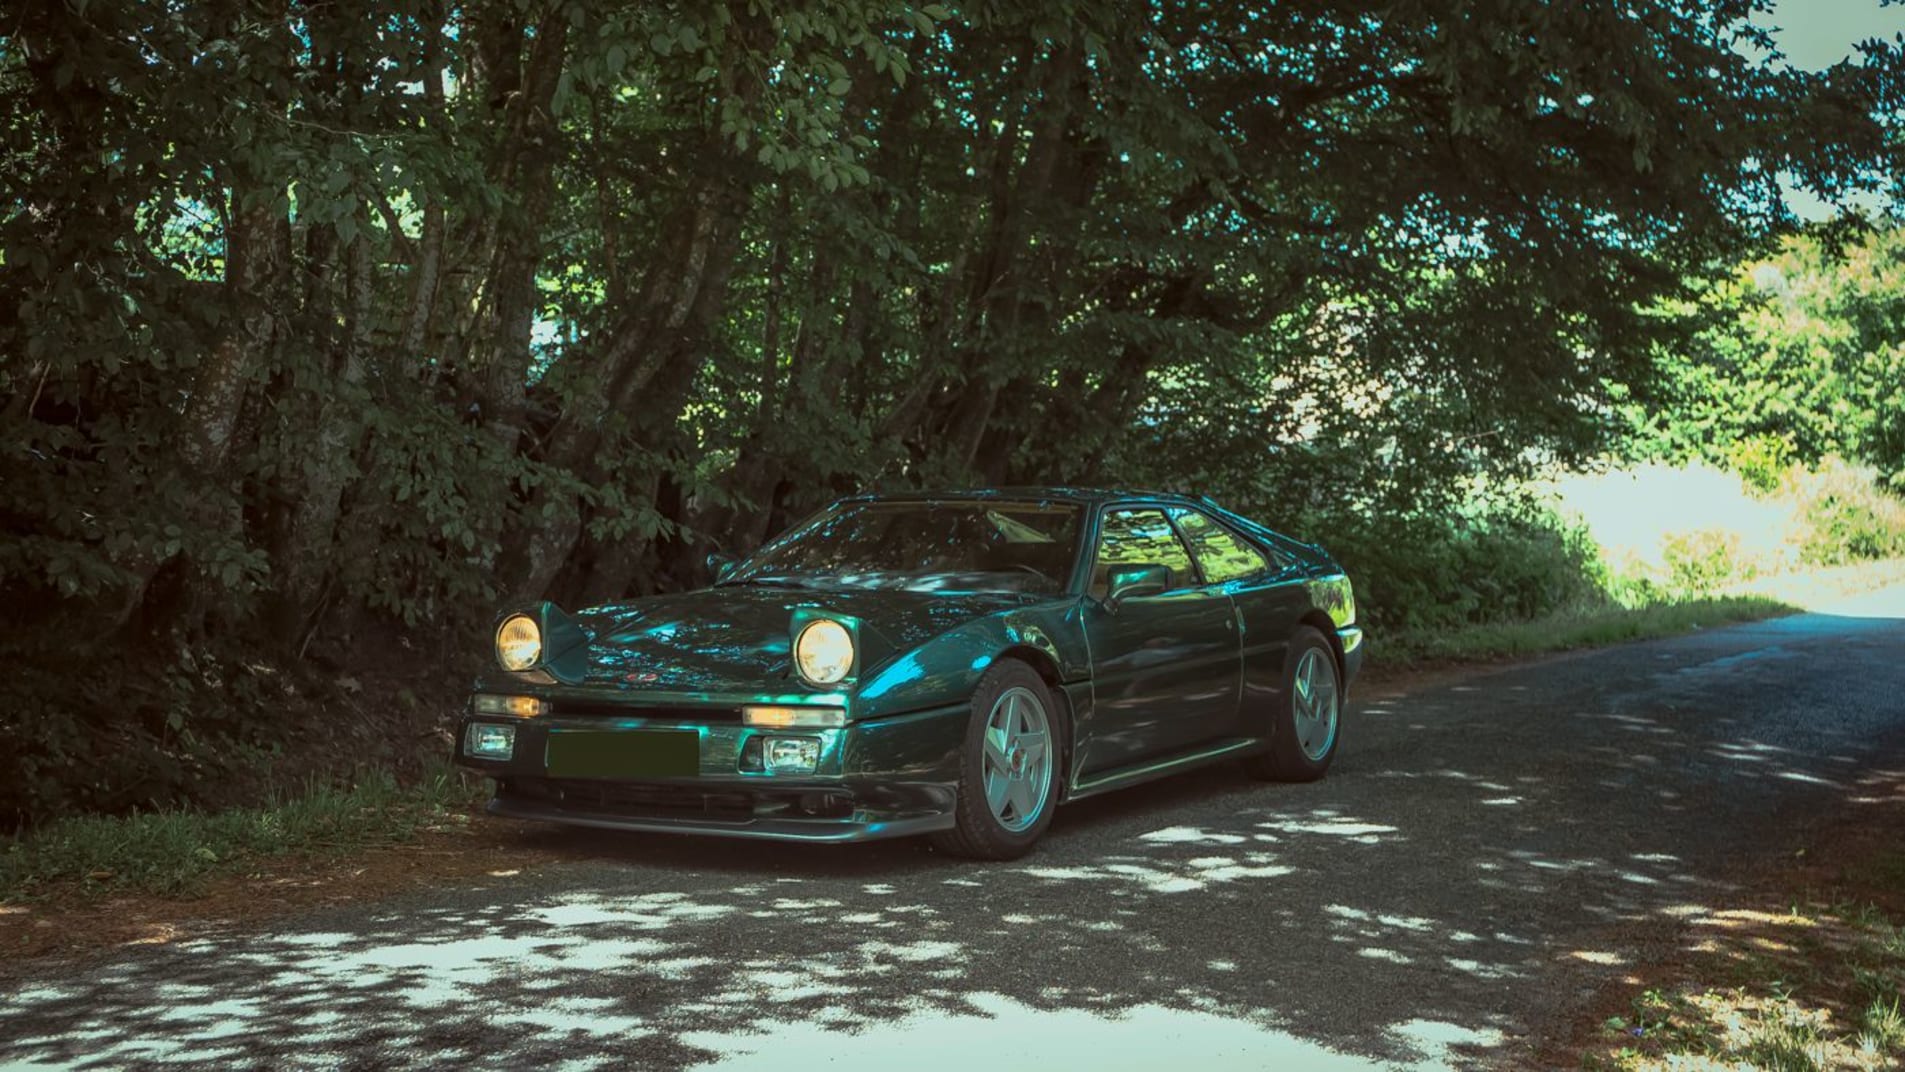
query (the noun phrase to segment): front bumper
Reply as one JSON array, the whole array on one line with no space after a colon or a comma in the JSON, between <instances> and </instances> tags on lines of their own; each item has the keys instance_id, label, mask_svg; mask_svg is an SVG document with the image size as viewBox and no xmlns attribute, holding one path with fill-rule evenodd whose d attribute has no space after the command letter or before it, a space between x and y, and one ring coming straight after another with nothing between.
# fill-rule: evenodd
<instances>
[{"instance_id":1,"label":"front bumper","mask_svg":"<svg viewBox=\"0 0 1905 1072\"><path fill-rule=\"evenodd\" d=\"M1346 689L1353 682L1359 673L1363 663L1365 654L1365 636L1362 628L1354 624L1340 627L1336 630L1343 661L1344 684Z\"/></svg>"},{"instance_id":2,"label":"front bumper","mask_svg":"<svg viewBox=\"0 0 1905 1072\"><path fill-rule=\"evenodd\" d=\"M517 718L467 714L458 730L456 763L494 778L496 793L487 810L499 816L602 828L805 842L844 842L913 835L952 827L959 752L970 711L960 706L850 724L840 729L788 731L758 729L733 722L697 721L689 711L668 717L572 716ZM564 777L547 769L549 736L571 730L635 734L692 731L698 736L698 769L687 777ZM791 775L742 770L742 752L751 737L789 735L821 737L821 759L814 774ZM514 751L509 759L483 759L466 754L470 725L502 723L515 727Z\"/></svg>"}]
</instances>

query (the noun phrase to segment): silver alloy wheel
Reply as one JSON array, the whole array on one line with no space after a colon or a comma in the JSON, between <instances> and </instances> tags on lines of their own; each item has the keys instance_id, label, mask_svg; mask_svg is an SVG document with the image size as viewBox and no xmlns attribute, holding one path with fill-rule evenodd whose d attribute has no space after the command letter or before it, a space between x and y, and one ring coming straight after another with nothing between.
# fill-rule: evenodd
<instances>
[{"instance_id":1,"label":"silver alloy wheel","mask_svg":"<svg viewBox=\"0 0 1905 1072\"><path fill-rule=\"evenodd\" d=\"M1296 669L1292 700L1294 729L1298 744L1304 755L1313 762L1319 762L1329 754L1337 731L1338 717L1338 690L1335 666L1328 653L1316 648L1312 648L1303 654Z\"/></svg>"},{"instance_id":2,"label":"silver alloy wheel","mask_svg":"<svg viewBox=\"0 0 1905 1072\"><path fill-rule=\"evenodd\" d=\"M1039 698L1026 687L1013 687L1000 694L990 711L984 733L983 783L987 804L1001 828L1016 834L1029 828L1041 817L1049 799L1054 765L1047 714Z\"/></svg>"}]
</instances>

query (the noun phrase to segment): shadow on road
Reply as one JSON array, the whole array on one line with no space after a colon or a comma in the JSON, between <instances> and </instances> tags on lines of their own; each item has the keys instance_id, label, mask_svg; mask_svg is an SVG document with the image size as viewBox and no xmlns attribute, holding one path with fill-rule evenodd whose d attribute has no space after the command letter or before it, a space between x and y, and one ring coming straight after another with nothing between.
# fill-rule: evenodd
<instances>
[{"instance_id":1,"label":"shadow on road","mask_svg":"<svg viewBox=\"0 0 1905 1072\"><path fill-rule=\"evenodd\" d=\"M1192 1059L1207 1068L1435 1068L1491 1061L1512 1064L1541 1010L1579 1006L1582 987L1629 972L1642 940L1707 911L1749 862L1804 827L1804 817L1896 805L1901 675L1897 621L1811 617L1612 651L1370 703L1349 726L1343 760L1323 784L1261 787L1227 771L1190 776L1066 808L1038 854L1013 864L949 861L910 841L831 849L531 828L523 836L574 861L531 882L513 878L316 918L271 934L228 934L125 955L80 979L29 983L0 1010L0 1059L71 1066L224 1062L281 1067L475 1063L513 1066L793 1068L829 1054L843 1067L971 1068L979 1051L987 1068L1153 1067Z\"/></svg>"}]
</instances>

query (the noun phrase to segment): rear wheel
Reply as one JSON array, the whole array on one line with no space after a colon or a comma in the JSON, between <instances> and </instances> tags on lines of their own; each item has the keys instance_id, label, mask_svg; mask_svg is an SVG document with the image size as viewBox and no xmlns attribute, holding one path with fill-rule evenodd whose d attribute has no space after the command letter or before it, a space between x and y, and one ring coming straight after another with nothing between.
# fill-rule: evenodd
<instances>
[{"instance_id":1,"label":"rear wheel","mask_svg":"<svg viewBox=\"0 0 1905 1072\"><path fill-rule=\"evenodd\" d=\"M933 836L934 845L949 853L978 859L1011 860L1027 853L1049 825L1057 802L1063 733L1049 688L1033 668L1016 660L1000 660L984 674L974 692L971 715L962 750L954 829Z\"/></svg>"},{"instance_id":2,"label":"rear wheel","mask_svg":"<svg viewBox=\"0 0 1905 1072\"><path fill-rule=\"evenodd\" d=\"M1282 691L1270 716L1270 751L1246 761L1251 776L1266 780L1309 782L1323 777L1334 759L1340 734L1342 687L1333 649L1318 630L1304 625L1295 631L1286 652Z\"/></svg>"}]
</instances>

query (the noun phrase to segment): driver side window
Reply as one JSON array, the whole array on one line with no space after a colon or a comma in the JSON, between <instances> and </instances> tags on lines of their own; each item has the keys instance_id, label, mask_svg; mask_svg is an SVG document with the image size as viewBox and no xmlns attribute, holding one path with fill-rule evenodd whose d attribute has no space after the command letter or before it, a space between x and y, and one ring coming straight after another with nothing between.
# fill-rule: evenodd
<instances>
[{"instance_id":1,"label":"driver side window","mask_svg":"<svg viewBox=\"0 0 1905 1072\"><path fill-rule=\"evenodd\" d=\"M1089 594L1101 599L1108 595L1108 574L1113 567L1135 565L1161 565L1170 569L1172 590L1195 586L1197 579L1189 553L1181 542L1163 511L1155 508L1108 510L1103 517Z\"/></svg>"}]
</instances>

